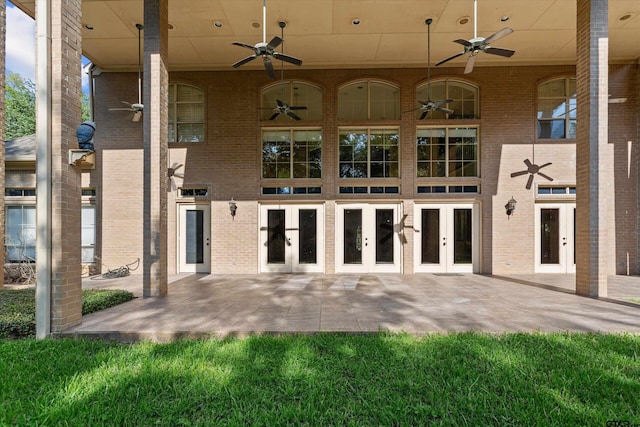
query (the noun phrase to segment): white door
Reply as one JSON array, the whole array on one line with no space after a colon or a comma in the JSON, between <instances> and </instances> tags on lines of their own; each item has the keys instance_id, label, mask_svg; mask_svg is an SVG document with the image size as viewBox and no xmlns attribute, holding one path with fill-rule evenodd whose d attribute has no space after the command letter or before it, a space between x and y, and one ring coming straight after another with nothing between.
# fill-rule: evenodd
<instances>
[{"instance_id":1,"label":"white door","mask_svg":"<svg viewBox=\"0 0 640 427\"><path fill-rule=\"evenodd\" d=\"M320 204L288 205L265 205L260 206L260 226L259 235L261 267L261 272L278 272L282 273L301 272L324 272L324 206Z\"/></svg>"},{"instance_id":2,"label":"white door","mask_svg":"<svg viewBox=\"0 0 640 427\"><path fill-rule=\"evenodd\" d=\"M576 209L574 203L546 204L536 204L535 211L535 221L536 239L535 244L536 260L535 271L541 273L575 273L575 231Z\"/></svg>"},{"instance_id":3,"label":"white door","mask_svg":"<svg viewBox=\"0 0 640 427\"><path fill-rule=\"evenodd\" d=\"M367 273L371 272L390 273L401 273L401 252L403 232L403 223L400 218L400 204L337 204L336 209L336 239L335 243L336 273Z\"/></svg>"},{"instance_id":4,"label":"white door","mask_svg":"<svg viewBox=\"0 0 640 427\"><path fill-rule=\"evenodd\" d=\"M414 204L414 211L414 272L457 272L471 273L479 271L479 209L477 204Z\"/></svg>"},{"instance_id":5,"label":"white door","mask_svg":"<svg viewBox=\"0 0 640 427\"><path fill-rule=\"evenodd\" d=\"M211 252L210 239L211 235L210 222L210 205L193 205L179 204L178 209L178 269L180 273L210 273L211 269Z\"/></svg>"}]
</instances>

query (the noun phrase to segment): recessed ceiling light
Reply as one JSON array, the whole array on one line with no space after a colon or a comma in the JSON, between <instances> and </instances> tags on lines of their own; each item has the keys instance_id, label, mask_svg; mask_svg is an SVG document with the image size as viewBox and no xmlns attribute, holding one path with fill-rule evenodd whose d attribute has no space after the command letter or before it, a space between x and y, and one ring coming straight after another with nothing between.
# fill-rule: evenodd
<instances>
[{"instance_id":1,"label":"recessed ceiling light","mask_svg":"<svg viewBox=\"0 0 640 427\"><path fill-rule=\"evenodd\" d=\"M352 21L352 24L355 25L359 25L361 23L360 19L356 18L355 17Z\"/></svg>"},{"instance_id":2,"label":"recessed ceiling light","mask_svg":"<svg viewBox=\"0 0 640 427\"><path fill-rule=\"evenodd\" d=\"M632 15L631 13L627 13L617 18L621 21L624 21L629 19L633 16Z\"/></svg>"},{"instance_id":3,"label":"recessed ceiling light","mask_svg":"<svg viewBox=\"0 0 640 427\"><path fill-rule=\"evenodd\" d=\"M84 27L86 29L91 31L95 29L94 28L93 26L89 24L85 24Z\"/></svg>"},{"instance_id":4,"label":"recessed ceiling light","mask_svg":"<svg viewBox=\"0 0 640 427\"><path fill-rule=\"evenodd\" d=\"M463 25L467 24L470 20L470 18L466 16L459 18L458 23L459 25Z\"/></svg>"},{"instance_id":5,"label":"recessed ceiling light","mask_svg":"<svg viewBox=\"0 0 640 427\"><path fill-rule=\"evenodd\" d=\"M504 16L503 16L500 18L501 22L505 22L509 20L510 18L510 16L506 15Z\"/></svg>"},{"instance_id":6,"label":"recessed ceiling light","mask_svg":"<svg viewBox=\"0 0 640 427\"><path fill-rule=\"evenodd\" d=\"M258 28L262 27L261 26L260 22L256 21L252 21L251 24L252 27L257 29Z\"/></svg>"},{"instance_id":7,"label":"recessed ceiling light","mask_svg":"<svg viewBox=\"0 0 640 427\"><path fill-rule=\"evenodd\" d=\"M223 23L219 21L215 21L213 25L217 28L221 28L223 27Z\"/></svg>"}]
</instances>

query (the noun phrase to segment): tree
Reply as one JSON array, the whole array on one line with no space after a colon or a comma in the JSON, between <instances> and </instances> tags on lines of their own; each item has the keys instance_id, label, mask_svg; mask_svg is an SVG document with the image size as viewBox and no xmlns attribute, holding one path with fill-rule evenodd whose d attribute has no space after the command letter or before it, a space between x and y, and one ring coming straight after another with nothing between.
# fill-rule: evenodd
<instances>
[{"instance_id":1,"label":"tree","mask_svg":"<svg viewBox=\"0 0 640 427\"><path fill-rule=\"evenodd\" d=\"M35 84L30 80L14 72L9 72L6 78L5 96L6 101L5 108L5 139L9 140L17 137L35 134L36 129L35 106Z\"/></svg>"},{"instance_id":2,"label":"tree","mask_svg":"<svg viewBox=\"0 0 640 427\"><path fill-rule=\"evenodd\" d=\"M5 112L5 139L9 140L17 137L35 134L36 130L35 97L35 85L31 80L13 72L9 72L6 78L5 99L6 99ZM90 120L90 111L89 98L88 94L82 93L81 117L81 121Z\"/></svg>"}]
</instances>

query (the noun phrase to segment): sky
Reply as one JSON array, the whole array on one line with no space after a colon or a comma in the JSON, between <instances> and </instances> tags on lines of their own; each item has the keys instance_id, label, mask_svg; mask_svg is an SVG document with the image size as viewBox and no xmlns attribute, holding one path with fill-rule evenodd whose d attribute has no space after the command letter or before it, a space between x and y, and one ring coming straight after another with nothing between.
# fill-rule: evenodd
<instances>
[{"instance_id":1,"label":"sky","mask_svg":"<svg viewBox=\"0 0 640 427\"><path fill-rule=\"evenodd\" d=\"M35 21L18 9L9 0L4 0L6 3L6 48L5 73L11 72L18 73L24 78L28 79L35 83L35 58L36 54L35 33ZM84 93L88 91L88 75L82 72L82 84ZM83 57L83 64L88 63L87 59Z\"/></svg>"}]
</instances>

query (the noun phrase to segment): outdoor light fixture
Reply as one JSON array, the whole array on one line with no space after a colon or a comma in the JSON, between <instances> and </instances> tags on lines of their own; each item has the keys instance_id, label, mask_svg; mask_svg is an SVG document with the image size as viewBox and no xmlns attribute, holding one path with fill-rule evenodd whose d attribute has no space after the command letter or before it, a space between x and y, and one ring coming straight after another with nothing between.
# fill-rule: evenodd
<instances>
[{"instance_id":1,"label":"outdoor light fixture","mask_svg":"<svg viewBox=\"0 0 640 427\"><path fill-rule=\"evenodd\" d=\"M237 208L237 205L233 198L233 196L229 202L229 205L230 213L233 219L235 217Z\"/></svg>"},{"instance_id":2,"label":"outdoor light fixture","mask_svg":"<svg viewBox=\"0 0 640 427\"><path fill-rule=\"evenodd\" d=\"M507 216L510 217L513 213L515 210L517 202L512 195L512 197L507 203L505 206Z\"/></svg>"}]
</instances>

